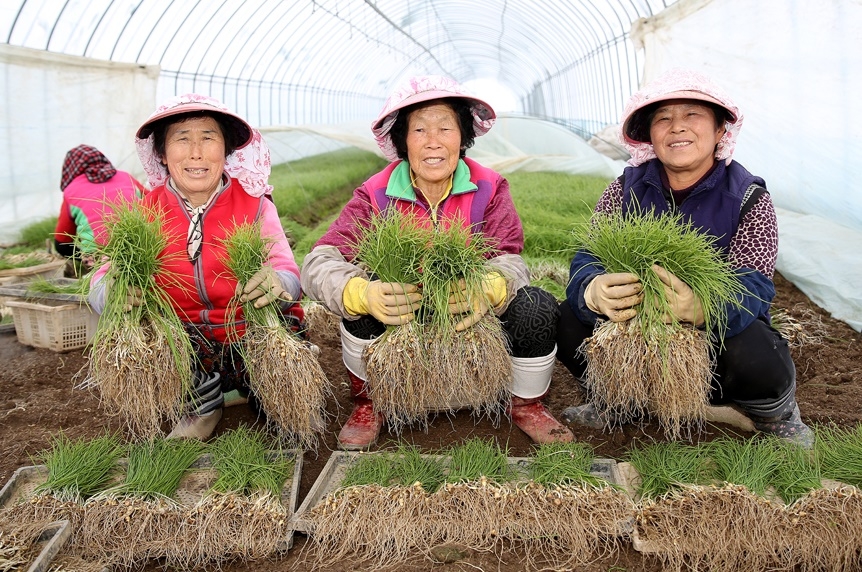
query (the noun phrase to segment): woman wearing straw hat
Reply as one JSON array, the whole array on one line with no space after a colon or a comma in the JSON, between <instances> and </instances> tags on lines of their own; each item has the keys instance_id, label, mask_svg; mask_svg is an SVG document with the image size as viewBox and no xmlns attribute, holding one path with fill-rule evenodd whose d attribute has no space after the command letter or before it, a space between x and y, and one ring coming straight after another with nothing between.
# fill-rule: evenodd
<instances>
[{"instance_id":1,"label":"woman wearing straw hat","mask_svg":"<svg viewBox=\"0 0 862 572\"><path fill-rule=\"evenodd\" d=\"M476 137L487 133L496 119L491 105L471 95L452 79L436 76L411 77L391 94L371 128L379 146L392 164L357 188L352 199L303 262L302 285L307 296L322 303L341 318L341 341L355 409L337 436L342 449L364 449L376 442L383 422L368 396L363 350L390 325L409 323L422 298L420 286L382 282L369 275L355 262L350 238L362 234L361 223L389 208L408 210L436 224L451 220L482 234L494 243L496 251L488 261L483 300L469 308L453 303L450 312L463 314L457 330L469 328L491 312L502 321L510 347L512 374L510 414L513 422L536 442L572 440L572 433L551 415L540 401L549 388L554 362L557 305L552 296L529 285L529 274L521 255L524 233L505 178L464 156Z\"/></svg>"},{"instance_id":2,"label":"woman wearing straw hat","mask_svg":"<svg viewBox=\"0 0 862 572\"><path fill-rule=\"evenodd\" d=\"M712 348L715 361L710 401L734 404L752 420L754 428L808 446L814 441L810 428L802 422L795 398L795 370L786 340L770 325L770 303L776 292L772 279L777 258L778 236L775 211L763 179L753 175L731 158L744 118L727 94L701 73L674 68L632 96L626 107L622 127L622 141L632 156L622 176L610 184L596 205L596 213L622 215L635 204L645 211L680 212L700 231L716 238L714 244L730 262L747 293L742 299L742 307L727 306L727 329L716 337L725 343ZM600 318L621 323L634 317L642 294L638 277L627 273L606 273L596 258L582 250L573 259L566 300L561 306L557 358L580 380L588 363L578 349ZM704 323L702 308L690 287L664 268L656 267L676 320L699 327ZM592 404L566 409L564 419L599 428L607 423Z\"/></svg>"},{"instance_id":3,"label":"woman wearing straw hat","mask_svg":"<svg viewBox=\"0 0 862 572\"><path fill-rule=\"evenodd\" d=\"M153 190L146 197L145 204L160 207L166 214L167 235L172 239L162 256L169 266L170 281L163 284L177 313L185 323L197 355L194 386L185 415L169 436L205 439L210 435L221 417L223 405L247 401L248 390L245 370L236 348L227 341L229 332L242 332L242 324L234 321L231 303L237 293L237 281L225 265L226 255L224 241L236 224L244 221L260 223L261 233L271 243L268 264L249 281L241 294L243 302L252 300L257 307L278 303L287 318L297 322L302 319L301 309L294 302L300 299L299 271L270 195L273 188L268 184L271 165L269 151L259 132L217 100L196 93L171 98L158 108L139 128L136 138L137 150ZM106 287L103 268L96 275L91 286L90 303L99 313L104 308ZM132 296L130 304L141 303Z\"/></svg>"}]
</instances>

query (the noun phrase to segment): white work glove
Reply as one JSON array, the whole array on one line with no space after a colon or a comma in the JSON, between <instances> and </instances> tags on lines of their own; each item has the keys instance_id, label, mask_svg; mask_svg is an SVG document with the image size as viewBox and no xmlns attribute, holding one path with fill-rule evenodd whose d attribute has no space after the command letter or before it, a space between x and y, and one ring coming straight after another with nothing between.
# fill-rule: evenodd
<instances>
[{"instance_id":1,"label":"white work glove","mask_svg":"<svg viewBox=\"0 0 862 572\"><path fill-rule=\"evenodd\" d=\"M254 308L261 308L278 300L289 300L289 297L284 290L275 270L271 267L267 266L262 266L248 281L244 287L237 286L237 293L240 297L240 301L244 303L254 301Z\"/></svg>"},{"instance_id":2,"label":"white work glove","mask_svg":"<svg viewBox=\"0 0 862 572\"><path fill-rule=\"evenodd\" d=\"M643 300L642 285L636 275L629 273L612 273L598 275L590 282L585 291L585 303L590 310L598 314L606 316L611 322L624 322L636 316L637 311L633 308Z\"/></svg>"},{"instance_id":3,"label":"white work glove","mask_svg":"<svg viewBox=\"0 0 862 572\"><path fill-rule=\"evenodd\" d=\"M422 296L417 286L412 284L375 281L370 282L355 276L348 284L343 297L346 311L354 315L370 315L386 325L401 325L414 320L414 312L420 307Z\"/></svg>"},{"instance_id":4,"label":"white work glove","mask_svg":"<svg viewBox=\"0 0 862 572\"><path fill-rule=\"evenodd\" d=\"M669 304L671 315L665 315L664 319L667 324L676 321L690 323L696 326L704 324L704 318L702 306L690 286L669 271L654 263L652 269L663 283L665 296Z\"/></svg>"}]
</instances>

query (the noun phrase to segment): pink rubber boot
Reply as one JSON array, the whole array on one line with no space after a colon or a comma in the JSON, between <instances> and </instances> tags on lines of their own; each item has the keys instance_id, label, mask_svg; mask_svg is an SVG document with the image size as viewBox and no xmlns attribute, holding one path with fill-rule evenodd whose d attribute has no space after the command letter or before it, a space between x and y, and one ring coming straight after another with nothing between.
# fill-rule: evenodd
<instances>
[{"instance_id":1,"label":"pink rubber boot","mask_svg":"<svg viewBox=\"0 0 862 572\"><path fill-rule=\"evenodd\" d=\"M572 432L553 417L541 400L543 396L528 399L512 396L510 408L509 408L512 421L516 426L524 432L537 444L555 442L571 442L574 438Z\"/></svg>"}]
</instances>

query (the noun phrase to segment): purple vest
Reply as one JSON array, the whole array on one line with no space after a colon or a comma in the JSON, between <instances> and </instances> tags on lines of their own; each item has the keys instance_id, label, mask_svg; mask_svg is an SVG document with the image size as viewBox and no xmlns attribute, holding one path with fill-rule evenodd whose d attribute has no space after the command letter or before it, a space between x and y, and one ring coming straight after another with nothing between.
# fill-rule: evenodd
<instances>
[{"instance_id":1,"label":"purple vest","mask_svg":"<svg viewBox=\"0 0 862 572\"><path fill-rule=\"evenodd\" d=\"M659 214L674 210L682 212L685 218L691 222L694 228L717 238L716 246L724 253L728 252L730 241L739 224L741 206L747 190L753 183L765 188L765 180L751 174L741 165L733 160L728 166L721 160L711 175L699 184L679 207L674 207L663 189L660 174L661 164L657 158L636 167L627 167L623 174L623 213L630 212L638 204L644 212L653 209Z\"/></svg>"}]
</instances>

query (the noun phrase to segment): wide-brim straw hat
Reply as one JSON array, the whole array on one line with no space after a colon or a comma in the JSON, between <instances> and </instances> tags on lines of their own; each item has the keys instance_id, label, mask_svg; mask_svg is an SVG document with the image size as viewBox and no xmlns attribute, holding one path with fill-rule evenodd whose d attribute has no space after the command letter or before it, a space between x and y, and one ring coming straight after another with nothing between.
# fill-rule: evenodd
<instances>
[{"instance_id":1,"label":"wide-brim straw hat","mask_svg":"<svg viewBox=\"0 0 862 572\"><path fill-rule=\"evenodd\" d=\"M151 134L156 123L163 119L176 115L202 111L206 111L218 114L237 132L238 149L247 145L252 140L253 130L249 123L228 109L224 104L213 98L198 94L185 94L168 100L160 106L156 110L139 128L136 134L137 139L147 139Z\"/></svg>"},{"instance_id":2,"label":"wide-brim straw hat","mask_svg":"<svg viewBox=\"0 0 862 572\"><path fill-rule=\"evenodd\" d=\"M391 161L397 159L397 152L391 138L390 132L400 110L417 103L441 99L456 98L469 102L474 121L475 136L485 135L494 124L496 114L490 104L474 95L452 79L441 76L415 76L410 78L396 88L386 101L380 114L372 123L372 131L383 154Z\"/></svg>"}]
</instances>

